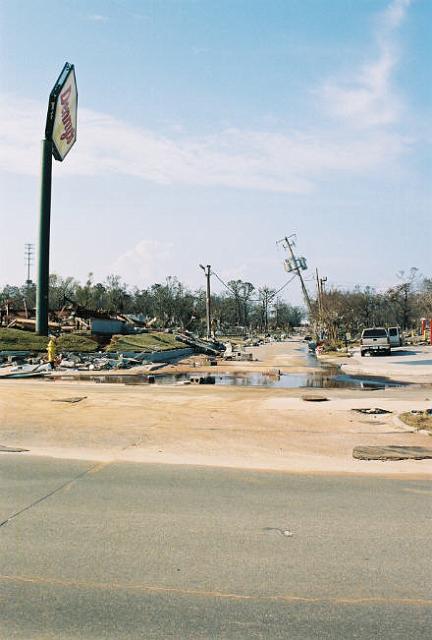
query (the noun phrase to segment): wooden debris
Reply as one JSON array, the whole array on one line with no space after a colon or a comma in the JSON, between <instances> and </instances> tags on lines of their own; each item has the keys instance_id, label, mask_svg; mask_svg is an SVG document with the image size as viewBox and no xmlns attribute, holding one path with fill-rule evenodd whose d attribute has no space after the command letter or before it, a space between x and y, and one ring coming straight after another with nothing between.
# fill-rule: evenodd
<instances>
[{"instance_id":1,"label":"wooden debris","mask_svg":"<svg viewBox=\"0 0 432 640\"><path fill-rule=\"evenodd\" d=\"M74 397L57 399L53 399L52 402L59 402L66 403L70 403L72 404L77 403L87 398L87 396L83 396L85 397Z\"/></svg>"}]
</instances>

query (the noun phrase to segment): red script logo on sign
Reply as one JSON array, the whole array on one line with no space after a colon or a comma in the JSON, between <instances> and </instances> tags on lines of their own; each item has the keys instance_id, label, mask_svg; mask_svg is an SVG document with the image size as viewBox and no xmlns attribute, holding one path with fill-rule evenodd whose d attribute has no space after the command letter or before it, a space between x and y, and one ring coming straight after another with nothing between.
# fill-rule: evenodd
<instances>
[{"instance_id":1,"label":"red script logo on sign","mask_svg":"<svg viewBox=\"0 0 432 640\"><path fill-rule=\"evenodd\" d=\"M62 120L64 127L64 131L61 136L61 139L64 140L64 138L69 145L74 138L75 132L72 122L69 106L69 100L72 89L70 85L66 90L62 92L60 96L61 100L62 110Z\"/></svg>"}]
</instances>

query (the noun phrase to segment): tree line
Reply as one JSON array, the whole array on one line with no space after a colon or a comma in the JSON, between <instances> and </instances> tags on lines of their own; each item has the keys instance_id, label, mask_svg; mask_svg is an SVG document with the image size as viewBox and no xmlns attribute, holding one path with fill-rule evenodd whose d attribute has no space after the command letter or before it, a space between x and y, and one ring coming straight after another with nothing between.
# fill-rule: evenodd
<instances>
[{"instance_id":1,"label":"tree line","mask_svg":"<svg viewBox=\"0 0 432 640\"><path fill-rule=\"evenodd\" d=\"M419 329L422 318L432 318L432 278L419 275L418 270L413 268L408 272L399 272L397 284L384 291L377 291L371 287L357 287L347 290L335 287L311 298L311 317L307 318L305 310L281 299L276 290L268 286L258 287L246 280L230 280L222 293L211 293L213 328L223 332L232 329L263 332L280 331L287 332L307 319L322 334L331 340L343 339L348 332L354 337L359 335L363 328L371 326L399 326L404 330ZM176 328L204 333L206 313L205 289L191 290L175 277L169 275L163 283L155 283L146 288L130 287L115 275L110 275L102 282L95 282L91 273L83 284L73 278L51 274L49 287L50 319L56 320L69 309L78 316L114 317L119 314L137 315L157 328ZM10 314L27 310L30 317L34 314L36 291L34 283L30 282L22 286L7 285L0 289L0 306L3 311L7 308Z\"/></svg>"},{"instance_id":2,"label":"tree line","mask_svg":"<svg viewBox=\"0 0 432 640\"><path fill-rule=\"evenodd\" d=\"M338 288L333 288L316 296L312 303L312 314L314 323L325 336L332 340L344 338L347 332L357 337L364 327L383 326L399 326L402 330L419 329L422 318L430 319L432 315L432 278L421 276L416 268L412 268L409 272L399 272L398 277L399 282L394 286L382 292L378 292L371 287L362 288L358 286L350 290L342 290Z\"/></svg>"},{"instance_id":3,"label":"tree line","mask_svg":"<svg viewBox=\"0 0 432 640\"><path fill-rule=\"evenodd\" d=\"M155 283L144 289L128 286L119 276L110 275L102 282L95 282L91 273L83 284L71 277L64 278L56 274L51 274L49 282L49 307L51 320L58 320L69 312L80 317L114 317L119 314L134 315L149 323L156 328L176 328L205 333L206 303L204 289L191 290L175 277L169 275L163 283ZM304 310L281 299L276 290L268 286L258 287L251 283L240 280L230 280L222 293L212 293L211 300L213 329L223 332L229 330L266 332L273 331L287 332L292 328L300 325L305 316ZM7 285L0 290L0 304L4 312L6 307L9 314L25 311L33 317L36 301L36 288L34 283L29 282L22 286Z\"/></svg>"}]
</instances>

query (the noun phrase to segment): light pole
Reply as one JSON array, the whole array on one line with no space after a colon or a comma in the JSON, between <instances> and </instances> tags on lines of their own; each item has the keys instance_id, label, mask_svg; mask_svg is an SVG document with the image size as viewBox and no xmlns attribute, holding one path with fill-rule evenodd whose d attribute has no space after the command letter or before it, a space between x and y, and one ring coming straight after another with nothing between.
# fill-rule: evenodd
<instances>
[{"instance_id":1,"label":"light pole","mask_svg":"<svg viewBox=\"0 0 432 640\"><path fill-rule=\"evenodd\" d=\"M206 278L206 313L207 335L207 339L211 339L211 306L210 287L211 265L203 266L205 265L199 264L200 268L204 271Z\"/></svg>"}]
</instances>

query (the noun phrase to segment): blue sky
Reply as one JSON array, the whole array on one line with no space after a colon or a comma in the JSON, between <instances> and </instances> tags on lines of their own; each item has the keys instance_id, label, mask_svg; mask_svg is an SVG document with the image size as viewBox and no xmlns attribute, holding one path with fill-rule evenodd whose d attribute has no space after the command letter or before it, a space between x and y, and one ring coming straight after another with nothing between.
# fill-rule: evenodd
<instances>
[{"instance_id":1,"label":"blue sky","mask_svg":"<svg viewBox=\"0 0 432 640\"><path fill-rule=\"evenodd\" d=\"M284 283L283 254L274 243L282 236L297 232L299 252L308 258L310 279L316 266L332 283L349 286L359 283L384 288L397 282L396 272L415 266L429 276L431 182L431 49L429 27L432 20L431 0L217 0L101 1L4 0L0 4L0 171L2 242L0 284L24 280L24 244L37 239L40 142L49 92L65 60L75 63L79 94L78 141L66 159L54 167L51 271L84 279L90 270L98 280L118 272L127 283L144 286L174 274L193 287L203 284L199 262L210 263L224 279L240 278L277 287ZM287 300L301 302L300 289L295 282L285 290Z\"/></svg>"}]
</instances>

